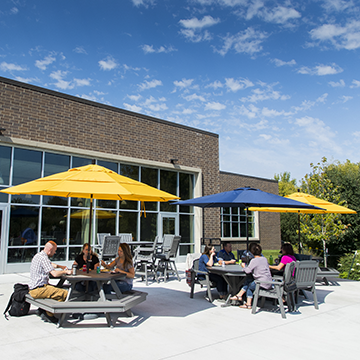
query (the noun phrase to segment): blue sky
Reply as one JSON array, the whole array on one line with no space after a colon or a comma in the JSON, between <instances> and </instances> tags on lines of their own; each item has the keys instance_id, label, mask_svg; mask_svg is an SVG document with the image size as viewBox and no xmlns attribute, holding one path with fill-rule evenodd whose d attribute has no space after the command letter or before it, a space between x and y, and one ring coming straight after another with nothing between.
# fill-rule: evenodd
<instances>
[{"instance_id":1,"label":"blue sky","mask_svg":"<svg viewBox=\"0 0 360 360\"><path fill-rule=\"evenodd\" d=\"M72 1L24 0L2 0L0 4L0 75L20 81L219 134L220 170L267 178L286 171L299 181L310 169L310 162L318 163L324 155L330 160L359 162L360 130L359 114L360 110L360 5L359 1L335 0L268 1L264 0L81 0Z\"/></svg>"}]
</instances>

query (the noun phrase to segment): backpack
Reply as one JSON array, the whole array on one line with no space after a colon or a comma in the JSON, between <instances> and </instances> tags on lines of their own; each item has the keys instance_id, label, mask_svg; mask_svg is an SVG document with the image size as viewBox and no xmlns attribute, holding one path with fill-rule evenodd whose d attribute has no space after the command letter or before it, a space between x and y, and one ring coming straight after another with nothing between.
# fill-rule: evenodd
<instances>
[{"instance_id":1,"label":"backpack","mask_svg":"<svg viewBox=\"0 0 360 360\"><path fill-rule=\"evenodd\" d=\"M28 285L18 283L14 285L14 291L9 300L9 302L4 312L4 317L8 320L6 314L8 311L10 315L18 317L19 316L23 316L28 314L30 308L30 304L25 301L25 297L28 292L29 292L29 288Z\"/></svg>"}]
</instances>

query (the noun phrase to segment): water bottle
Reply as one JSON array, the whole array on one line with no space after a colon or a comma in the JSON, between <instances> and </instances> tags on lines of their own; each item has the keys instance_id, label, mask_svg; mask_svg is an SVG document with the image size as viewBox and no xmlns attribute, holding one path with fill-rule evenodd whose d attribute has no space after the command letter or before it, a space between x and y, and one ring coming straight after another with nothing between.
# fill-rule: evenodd
<instances>
[{"instance_id":1,"label":"water bottle","mask_svg":"<svg viewBox=\"0 0 360 360\"><path fill-rule=\"evenodd\" d=\"M269 260L269 264L272 265L273 265L273 259L272 255L270 255Z\"/></svg>"},{"instance_id":2,"label":"water bottle","mask_svg":"<svg viewBox=\"0 0 360 360\"><path fill-rule=\"evenodd\" d=\"M77 266L74 264L72 267L72 275L76 275L76 270Z\"/></svg>"},{"instance_id":3,"label":"water bottle","mask_svg":"<svg viewBox=\"0 0 360 360\"><path fill-rule=\"evenodd\" d=\"M100 266L97 266L96 272L98 273L96 274L100 274Z\"/></svg>"}]
</instances>

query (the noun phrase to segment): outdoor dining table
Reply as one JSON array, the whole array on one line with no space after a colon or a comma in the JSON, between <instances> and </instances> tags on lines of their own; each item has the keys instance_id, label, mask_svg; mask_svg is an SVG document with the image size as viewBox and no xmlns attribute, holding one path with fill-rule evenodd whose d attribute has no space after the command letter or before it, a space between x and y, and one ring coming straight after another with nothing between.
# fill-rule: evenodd
<instances>
[{"instance_id":1,"label":"outdoor dining table","mask_svg":"<svg viewBox=\"0 0 360 360\"><path fill-rule=\"evenodd\" d=\"M120 273L115 273L108 271L103 271L98 274L95 270L90 270L89 273L77 270L75 275L63 275L57 285L60 288L64 283L66 281L70 282L70 286L67 297L66 301L73 301L76 299L71 299L71 296L75 287L76 283L84 281L86 282L90 281L94 281L96 284L99 297L98 301L107 301L106 295L103 289L103 285L109 281L111 284L116 294L116 297L120 299L122 294L120 290L116 284L116 280L121 280L126 278L126 274Z\"/></svg>"},{"instance_id":2,"label":"outdoor dining table","mask_svg":"<svg viewBox=\"0 0 360 360\"><path fill-rule=\"evenodd\" d=\"M245 281L247 275L241 265L235 264L229 264L231 265L219 266L207 266L208 272L216 274L221 275L229 286L229 293L226 300L225 304L221 305L224 307L230 305L230 297L238 293L242 285Z\"/></svg>"}]
</instances>

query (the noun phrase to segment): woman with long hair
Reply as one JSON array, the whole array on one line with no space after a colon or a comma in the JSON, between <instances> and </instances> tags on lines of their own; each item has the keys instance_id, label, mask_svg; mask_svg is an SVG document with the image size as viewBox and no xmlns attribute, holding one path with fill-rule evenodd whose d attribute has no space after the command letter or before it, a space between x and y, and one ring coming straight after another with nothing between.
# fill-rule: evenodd
<instances>
[{"instance_id":1,"label":"woman with long hair","mask_svg":"<svg viewBox=\"0 0 360 360\"><path fill-rule=\"evenodd\" d=\"M85 243L82 248L82 249L81 253L77 255L74 261L73 266L75 265L78 269L82 268L85 265L89 267L89 270L94 270L99 264L99 260L97 256L91 249L89 245L89 243ZM77 291L84 292L86 291L86 283L84 282L80 282L76 283L75 288ZM93 292L96 288L96 283L93 281L89 281L88 288L88 292ZM88 261L89 251L90 253L90 258L89 256L90 261Z\"/></svg>"},{"instance_id":2,"label":"woman with long hair","mask_svg":"<svg viewBox=\"0 0 360 360\"><path fill-rule=\"evenodd\" d=\"M295 259L293 248L291 244L289 243L284 243L283 245L282 243L281 250L282 256L279 264L277 265L270 265L269 268L273 270L283 271L285 267L286 264L291 262L296 261L296 257Z\"/></svg>"},{"instance_id":3,"label":"woman with long hair","mask_svg":"<svg viewBox=\"0 0 360 360\"><path fill-rule=\"evenodd\" d=\"M199 270L201 271L208 272L207 266L213 266L217 261L216 255L215 248L206 245L202 254L199 260ZM210 273L209 276L210 280L216 283L216 287L221 299L225 298L227 294L227 285L223 277L217 274ZM201 277L205 278L205 275L203 275L199 274L200 279Z\"/></svg>"},{"instance_id":4,"label":"woman with long hair","mask_svg":"<svg viewBox=\"0 0 360 360\"><path fill-rule=\"evenodd\" d=\"M131 290L133 285L133 279L135 276L135 270L133 264L131 253L129 245L125 243L121 243L118 249L118 257L113 261L109 264L106 264L102 259L101 263L104 267L108 269L113 269L115 266L114 272L118 273L122 273L126 275L125 280L117 280L116 283L121 292L123 292ZM105 284L104 289L105 293L109 293L114 290L110 284Z\"/></svg>"}]
</instances>

